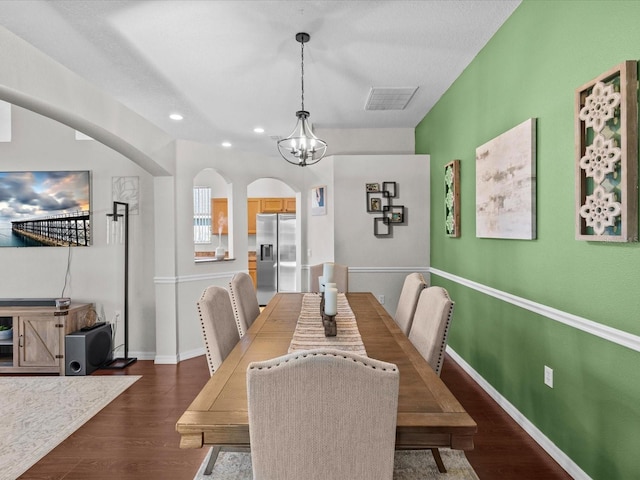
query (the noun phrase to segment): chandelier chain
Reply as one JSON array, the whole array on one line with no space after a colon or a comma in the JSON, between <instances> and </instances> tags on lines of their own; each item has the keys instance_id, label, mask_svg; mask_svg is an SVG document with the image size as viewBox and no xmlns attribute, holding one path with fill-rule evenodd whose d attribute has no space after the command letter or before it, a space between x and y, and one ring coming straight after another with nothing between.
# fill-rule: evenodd
<instances>
[{"instance_id":1,"label":"chandelier chain","mask_svg":"<svg viewBox=\"0 0 640 480\"><path fill-rule=\"evenodd\" d=\"M304 42L301 42L301 107L302 105L301 110L305 111L304 110Z\"/></svg>"}]
</instances>

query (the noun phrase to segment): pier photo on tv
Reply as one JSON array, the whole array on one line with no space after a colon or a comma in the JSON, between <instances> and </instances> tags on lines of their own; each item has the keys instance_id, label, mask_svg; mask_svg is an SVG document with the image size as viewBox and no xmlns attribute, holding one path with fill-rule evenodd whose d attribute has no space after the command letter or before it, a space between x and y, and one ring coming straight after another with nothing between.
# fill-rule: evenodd
<instances>
[{"instance_id":1,"label":"pier photo on tv","mask_svg":"<svg viewBox=\"0 0 640 480\"><path fill-rule=\"evenodd\" d=\"M0 172L0 247L61 246L90 246L90 171L24 171L22 172Z\"/></svg>"}]
</instances>

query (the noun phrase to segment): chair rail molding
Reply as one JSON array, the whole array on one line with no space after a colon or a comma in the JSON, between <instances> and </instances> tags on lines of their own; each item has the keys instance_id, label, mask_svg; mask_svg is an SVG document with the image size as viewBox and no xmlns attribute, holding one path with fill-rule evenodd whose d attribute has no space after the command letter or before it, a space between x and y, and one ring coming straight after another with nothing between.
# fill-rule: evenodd
<instances>
[{"instance_id":1,"label":"chair rail molding","mask_svg":"<svg viewBox=\"0 0 640 480\"><path fill-rule=\"evenodd\" d=\"M412 266L402 267L398 266L390 267L377 267L355 266L349 266L349 274L356 273L364 273L368 274L373 273L383 274L394 273L411 273L415 272L424 273L429 273L429 268L424 266Z\"/></svg>"},{"instance_id":2,"label":"chair rail molding","mask_svg":"<svg viewBox=\"0 0 640 480\"><path fill-rule=\"evenodd\" d=\"M640 352L640 336L604 325L594 321L581 317L520 297L493 288L435 268L430 267L428 271L433 274L506 302L561 323L572 327L627 348Z\"/></svg>"},{"instance_id":3,"label":"chair rail molding","mask_svg":"<svg viewBox=\"0 0 640 480\"><path fill-rule=\"evenodd\" d=\"M196 282L219 279L228 280L236 273L240 271L226 271L219 273L214 273L198 274L175 276L160 276L154 277L154 284L175 284L192 282ZM247 273L246 269L241 271Z\"/></svg>"}]
</instances>

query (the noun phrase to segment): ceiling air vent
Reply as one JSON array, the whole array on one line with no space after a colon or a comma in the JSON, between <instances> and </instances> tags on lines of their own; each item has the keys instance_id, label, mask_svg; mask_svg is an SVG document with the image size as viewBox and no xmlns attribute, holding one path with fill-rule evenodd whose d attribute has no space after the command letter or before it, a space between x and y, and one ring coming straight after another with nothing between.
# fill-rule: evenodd
<instances>
[{"instance_id":1,"label":"ceiling air vent","mask_svg":"<svg viewBox=\"0 0 640 480\"><path fill-rule=\"evenodd\" d=\"M418 87L395 88L396 87L384 88L372 87L365 105L365 110L403 110L407 105L417 90Z\"/></svg>"}]
</instances>

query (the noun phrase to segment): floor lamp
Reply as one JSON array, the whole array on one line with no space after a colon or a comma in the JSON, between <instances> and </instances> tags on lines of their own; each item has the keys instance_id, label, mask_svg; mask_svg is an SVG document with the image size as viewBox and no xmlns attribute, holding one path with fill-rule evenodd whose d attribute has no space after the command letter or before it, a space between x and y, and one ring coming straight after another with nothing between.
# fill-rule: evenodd
<instances>
[{"instance_id":1,"label":"floor lamp","mask_svg":"<svg viewBox=\"0 0 640 480\"><path fill-rule=\"evenodd\" d=\"M114 369L122 369L137 361L137 358L130 358L128 355L128 296L129 290L128 286L129 282L128 269L129 231L129 203L114 201L112 213L108 213L106 217L110 217L111 222L117 222L122 218L125 224L120 228L121 240L124 236L124 312L123 316L124 326L124 357L114 359L103 368ZM107 240L110 244L112 239L111 229L107 228ZM118 224L114 223L112 231L117 238L118 234ZM124 214L118 212L118 206L124 206Z\"/></svg>"}]
</instances>

